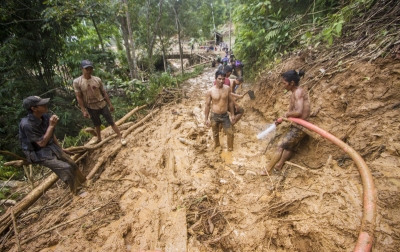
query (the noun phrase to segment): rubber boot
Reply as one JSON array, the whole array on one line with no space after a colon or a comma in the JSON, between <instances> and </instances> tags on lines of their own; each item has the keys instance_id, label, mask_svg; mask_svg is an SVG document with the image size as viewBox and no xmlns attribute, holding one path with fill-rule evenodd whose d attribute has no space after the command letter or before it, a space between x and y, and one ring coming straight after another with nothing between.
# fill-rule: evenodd
<instances>
[{"instance_id":1,"label":"rubber boot","mask_svg":"<svg viewBox=\"0 0 400 252\"><path fill-rule=\"evenodd\" d=\"M233 134L229 134L228 133L227 138L228 151L233 151L233 150L234 135Z\"/></svg>"},{"instance_id":2,"label":"rubber boot","mask_svg":"<svg viewBox=\"0 0 400 252\"><path fill-rule=\"evenodd\" d=\"M220 123L211 122L213 123L211 123L213 134L214 144L214 148L218 148L216 147L220 146L219 135L219 127Z\"/></svg>"},{"instance_id":3,"label":"rubber boot","mask_svg":"<svg viewBox=\"0 0 400 252\"><path fill-rule=\"evenodd\" d=\"M78 185L76 185L80 182L78 180L74 178L74 179L71 180L73 181L66 181L66 182L68 185L73 195L77 195L78 189Z\"/></svg>"},{"instance_id":4,"label":"rubber boot","mask_svg":"<svg viewBox=\"0 0 400 252\"><path fill-rule=\"evenodd\" d=\"M214 149L220 146L219 136L214 136Z\"/></svg>"},{"instance_id":5,"label":"rubber boot","mask_svg":"<svg viewBox=\"0 0 400 252\"><path fill-rule=\"evenodd\" d=\"M75 169L74 174L75 172L75 178L80 182L78 183L83 184L86 180L86 178L79 169Z\"/></svg>"}]
</instances>

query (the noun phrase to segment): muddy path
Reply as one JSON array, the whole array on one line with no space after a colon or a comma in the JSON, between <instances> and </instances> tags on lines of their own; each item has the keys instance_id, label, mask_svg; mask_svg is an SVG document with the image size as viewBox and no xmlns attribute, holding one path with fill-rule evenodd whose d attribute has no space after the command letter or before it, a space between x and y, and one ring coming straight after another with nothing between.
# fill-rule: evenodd
<instances>
[{"instance_id":1,"label":"muddy path","mask_svg":"<svg viewBox=\"0 0 400 252\"><path fill-rule=\"evenodd\" d=\"M298 165L285 165L281 174L272 174L269 178L256 175L267 163L277 141L289 124L284 124L277 129L275 140L257 140L256 135L287 110L289 94L279 88L278 73L268 73L255 84L245 83L238 93L254 88L257 98L252 100L247 96L238 102L245 108L245 114L235 127L234 151L227 153L226 136L221 134L222 152L213 151L211 129L204 126L204 93L211 85L215 69L207 69L203 74L183 84L188 96L179 103L166 105L148 122L127 137L128 145L122 149L116 140L108 143L102 149L91 152L82 165L86 175L99 159L120 148L116 155L111 156L95 177L92 184L82 196L71 198L63 188L53 187L28 211L18 219L21 241L25 241L40 232L68 221L74 221L31 240L21 246L27 251L137 251L145 250L179 251L351 251L356 243L362 215L362 185L356 166L341 150L322 139L309 137L301 144L291 162ZM312 122L336 135L360 152L371 169L378 191L378 214L375 234L374 251L396 251L400 246L400 195L399 128L399 63L381 62L380 64L351 66L347 72L323 80L309 92L314 112L318 111ZM298 68L300 59L296 58L281 66L286 69ZM14 238L10 238L4 247L9 251L17 251ZM372 70L375 76L369 76L370 82L363 82L364 75ZM312 78L314 69L309 69L307 78Z\"/></svg>"}]
</instances>

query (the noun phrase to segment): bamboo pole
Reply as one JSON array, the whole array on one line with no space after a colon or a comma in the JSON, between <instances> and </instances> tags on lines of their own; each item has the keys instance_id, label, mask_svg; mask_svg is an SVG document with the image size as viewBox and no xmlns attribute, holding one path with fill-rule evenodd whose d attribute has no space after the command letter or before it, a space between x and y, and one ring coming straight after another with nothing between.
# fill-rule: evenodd
<instances>
[{"instance_id":1,"label":"bamboo pole","mask_svg":"<svg viewBox=\"0 0 400 252\"><path fill-rule=\"evenodd\" d=\"M14 232L16 237L18 249L19 252L23 251L21 249L20 238L19 240L19 235L16 222L15 216L12 207L11 209L11 216L13 224Z\"/></svg>"},{"instance_id":2,"label":"bamboo pole","mask_svg":"<svg viewBox=\"0 0 400 252\"><path fill-rule=\"evenodd\" d=\"M153 111L146 116L137 123L132 126L125 131L125 132L121 135L125 138L131 131L135 129L141 125L156 113L160 110L158 109L157 109Z\"/></svg>"}]
</instances>

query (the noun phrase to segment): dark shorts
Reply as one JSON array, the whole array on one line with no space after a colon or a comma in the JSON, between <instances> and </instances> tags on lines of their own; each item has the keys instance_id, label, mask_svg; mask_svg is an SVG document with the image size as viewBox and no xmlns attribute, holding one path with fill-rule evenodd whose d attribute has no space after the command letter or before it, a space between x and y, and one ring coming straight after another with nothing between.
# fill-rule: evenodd
<instances>
[{"instance_id":1,"label":"dark shorts","mask_svg":"<svg viewBox=\"0 0 400 252\"><path fill-rule=\"evenodd\" d=\"M297 148L300 142L306 135L306 133L300 129L294 126L291 126L289 130L285 135L281 141L279 145L279 147L283 148L284 150L293 151Z\"/></svg>"},{"instance_id":2,"label":"dark shorts","mask_svg":"<svg viewBox=\"0 0 400 252\"><path fill-rule=\"evenodd\" d=\"M101 125L101 122L100 115L104 115L103 116L109 125L114 125L114 121L107 105L101 109L93 109L87 108L87 110L93 123L95 127Z\"/></svg>"},{"instance_id":3,"label":"dark shorts","mask_svg":"<svg viewBox=\"0 0 400 252\"><path fill-rule=\"evenodd\" d=\"M211 113L211 119L210 117L211 123L212 125L222 123L222 124L225 130L232 127L231 122L229 118L229 117L228 113L222 114Z\"/></svg>"},{"instance_id":4,"label":"dark shorts","mask_svg":"<svg viewBox=\"0 0 400 252\"><path fill-rule=\"evenodd\" d=\"M235 107L234 114L234 115L243 114L244 114L244 109L240 107L237 109Z\"/></svg>"},{"instance_id":5,"label":"dark shorts","mask_svg":"<svg viewBox=\"0 0 400 252\"><path fill-rule=\"evenodd\" d=\"M76 170L79 169L77 165L68 155L63 152L59 158L53 153L52 157L36 163L49 168L57 175L59 179L65 182L69 185L71 191L75 193L78 187L86 180L82 177L78 177L76 174Z\"/></svg>"}]
</instances>

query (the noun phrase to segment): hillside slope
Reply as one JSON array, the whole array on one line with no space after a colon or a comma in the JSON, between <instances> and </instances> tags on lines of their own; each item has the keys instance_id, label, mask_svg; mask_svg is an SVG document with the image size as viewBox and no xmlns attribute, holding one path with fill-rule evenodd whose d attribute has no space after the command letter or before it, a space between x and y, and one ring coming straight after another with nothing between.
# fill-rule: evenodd
<instances>
[{"instance_id":1,"label":"hillside slope","mask_svg":"<svg viewBox=\"0 0 400 252\"><path fill-rule=\"evenodd\" d=\"M290 93L285 94L280 86L279 73L287 70L305 68L306 76L300 82L309 92L314 114L310 121L345 141L363 156L371 170L378 190L378 214L375 232L374 251L396 251L400 244L400 192L399 94L400 90L400 60L380 59L371 63L353 60L336 72L322 74L323 64L311 60L312 52L307 51L287 59L273 70L262 74L256 84L245 83L240 93L252 88L257 98L251 101L247 96L239 102L245 109L245 115L235 127L234 152L226 152L226 137L222 134L223 151L219 153L212 150L211 128L204 127L204 93L211 85L215 69L208 69L200 76L185 83L188 97L180 102L166 105L145 125L139 128L127 137L128 145L122 148L117 140L108 143L102 149L91 152L81 166L86 175L102 157L108 160L84 195L71 199L64 189L53 187L26 213L19 218L20 239L24 241L36 234L58 224L81 218L36 238L21 246L27 251L138 251L143 250L188 251L348 251L353 249L357 239L362 211L362 185L357 169L352 160L339 149L321 138L308 137L301 145L291 161L299 166L285 165L282 174L263 178L256 174L267 164L281 133L288 127L287 123L278 127L275 140L269 145L269 140L257 140L256 135L287 110ZM7 251L18 251L14 237L7 240L5 247ZM108 156L118 149L117 155Z\"/></svg>"}]
</instances>

